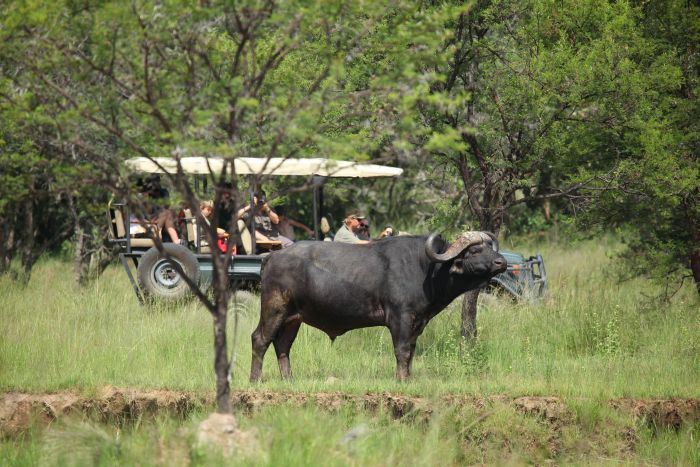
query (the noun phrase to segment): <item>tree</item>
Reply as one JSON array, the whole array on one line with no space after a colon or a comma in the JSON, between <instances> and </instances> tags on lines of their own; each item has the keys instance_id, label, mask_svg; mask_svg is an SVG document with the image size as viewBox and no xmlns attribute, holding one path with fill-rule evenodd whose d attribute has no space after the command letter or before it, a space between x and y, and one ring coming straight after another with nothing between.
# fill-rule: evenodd
<instances>
[{"instance_id":1,"label":"tree","mask_svg":"<svg viewBox=\"0 0 700 467\"><path fill-rule=\"evenodd\" d=\"M467 211L474 216L476 227L499 234L508 211L520 203L575 195L610 171L628 144L625 139L636 133L630 124L648 114L648 106L660 85L669 86L669 79L663 77L674 70L656 59L637 25L636 11L626 3L595 0L570 2L498 0L479 1L448 24L453 35L443 46L450 58L433 70L438 79L433 82L429 96L419 100L418 111L430 132L422 146L433 158L436 167L454 175L461 182ZM476 335L477 291L465 295L462 314L462 335Z\"/></svg>"},{"instance_id":2,"label":"tree","mask_svg":"<svg viewBox=\"0 0 700 467\"><path fill-rule=\"evenodd\" d=\"M680 1L638 2L639 26L650 53L657 61L669 64L657 68L660 72L648 77L652 85L645 111L632 116L624 143L615 146L622 154L610 172L596 184L586 205L587 213L580 219L586 228L619 226L623 231L628 248L621 256L624 260L625 275L651 277L665 285L665 298L679 289L685 278L692 278L700 294L700 161L697 155L700 148L700 111L697 100L700 72L700 63L697 59L697 46L700 35L700 7L692 2Z\"/></svg>"},{"instance_id":3,"label":"tree","mask_svg":"<svg viewBox=\"0 0 700 467\"><path fill-rule=\"evenodd\" d=\"M120 162L133 154L149 158L170 155L176 160L186 155L221 156L225 162L223 172L209 172L210 181L217 187L215 204L228 183L233 185L234 205L239 204L239 181L232 162L240 156L289 157L340 152L344 156L361 157L362 147L332 139L316 129L335 100L335 86L344 72L344 62L349 50L361 50L360 38L375 22L374 14L361 12L361 5L326 2L249 2L208 2L193 6L168 2L76 4L69 2L46 5L15 4L4 38L17 48L9 59L11 73L3 73L14 89L7 101L27 91L36 95L55 134L50 143L64 154L77 154L94 168L91 181L136 204L137 200ZM208 297L188 278L191 288L213 317L217 411L230 414L230 360L228 356L226 332L230 293L227 271L232 255L213 252L213 295ZM199 203L181 170L168 176L169 182L202 222ZM215 225L205 228L211 244L216 244ZM228 246L230 251L238 235L234 221ZM250 181L252 187L266 182L261 174Z\"/></svg>"}]
</instances>

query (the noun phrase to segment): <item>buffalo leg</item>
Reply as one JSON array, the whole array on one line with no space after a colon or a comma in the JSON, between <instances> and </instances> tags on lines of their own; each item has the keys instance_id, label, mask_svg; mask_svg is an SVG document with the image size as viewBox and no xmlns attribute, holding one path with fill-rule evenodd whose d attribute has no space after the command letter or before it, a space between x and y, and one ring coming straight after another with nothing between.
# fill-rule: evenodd
<instances>
[{"instance_id":1,"label":"buffalo leg","mask_svg":"<svg viewBox=\"0 0 700 467\"><path fill-rule=\"evenodd\" d=\"M396 377L401 381L406 380L411 374L413 358L415 354L416 343L416 339L412 338L409 342L399 344L395 346L395 355L397 362Z\"/></svg>"},{"instance_id":2,"label":"buffalo leg","mask_svg":"<svg viewBox=\"0 0 700 467\"><path fill-rule=\"evenodd\" d=\"M264 356L272 340L264 337L262 323L260 323L251 336L252 346L252 355L250 381L253 382L259 382L261 378Z\"/></svg>"},{"instance_id":3,"label":"buffalo leg","mask_svg":"<svg viewBox=\"0 0 700 467\"><path fill-rule=\"evenodd\" d=\"M416 321L409 319L405 319L400 322L390 323L389 327L392 337L397 364L396 371L396 377L401 381L405 380L410 376L412 363L416 347L417 339L422 333L427 322Z\"/></svg>"},{"instance_id":4,"label":"buffalo leg","mask_svg":"<svg viewBox=\"0 0 700 467\"><path fill-rule=\"evenodd\" d=\"M260 321L257 327L251 336L252 350L251 372L250 377L251 382L257 382L261 380L264 356L270 344L276 337L285 323L285 318L288 311L288 298L286 294L278 290L263 291L262 298Z\"/></svg>"},{"instance_id":5,"label":"buffalo leg","mask_svg":"<svg viewBox=\"0 0 700 467\"><path fill-rule=\"evenodd\" d=\"M396 345L394 351L396 359L397 364L396 371L396 378L401 381L406 380L410 375L410 367L411 355L410 344L406 343L401 343Z\"/></svg>"},{"instance_id":6,"label":"buffalo leg","mask_svg":"<svg viewBox=\"0 0 700 467\"><path fill-rule=\"evenodd\" d=\"M285 323L278 332L276 336L273 340L275 351L277 356L280 373L283 379L287 379L290 377L291 371L289 356L290 349L296 337L301 324L301 319L297 318Z\"/></svg>"},{"instance_id":7,"label":"buffalo leg","mask_svg":"<svg viewBox=\"0 0 700 467\"><path fill-rule=\"evenodd\" d=\"M264 356L270 344L280 329L284 321L282 316L278 316L273 319L268 321L261 321L251 336L252 348L252 356L250 382L259 382L261 378Z\"/></svg>"},{"instance_id":8,"label":"buffalo leg","mask_svg":"<svg viewBox=\"0 0 700 467\"><path fill-rule=\"evenodd\" d=\"M410 375L410 364L412 356L412 351L410 327L407 323L396 323L399 325L390 325L390 332L391 332L395 356L397 364L396 371L396 378L401 381L406 380Z\"/></svg>"},{"instance_id":9,"label":"buffalo leg","mask_svg":"<svg viewBox=\"0 0 700 467\"><path fill-rule=\"evenodd\" d=\"M415 354L416 344L416 340L414 339L411 343L410 348L410 352L408 364L408 372L409 376L410 376L412 369L412 364L413 358Z\"/></svg>"}]
</instances>

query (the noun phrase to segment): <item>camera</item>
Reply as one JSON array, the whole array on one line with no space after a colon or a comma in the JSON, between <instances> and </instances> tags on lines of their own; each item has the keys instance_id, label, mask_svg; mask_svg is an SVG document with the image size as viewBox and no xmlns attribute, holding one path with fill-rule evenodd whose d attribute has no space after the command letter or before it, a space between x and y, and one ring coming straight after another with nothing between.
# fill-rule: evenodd
<instances>
[{"instance_id":1,"label":"camera","mask_svg":"<svg viewBox=\"0 0 700 467\"><path fill-rule=\"evenodd\" d=\"M256 206L257 208L261 208L265 205L266 201L266 197L265 193L258 193L256 194L257 202Z\"/></svg>"}]
</instances>

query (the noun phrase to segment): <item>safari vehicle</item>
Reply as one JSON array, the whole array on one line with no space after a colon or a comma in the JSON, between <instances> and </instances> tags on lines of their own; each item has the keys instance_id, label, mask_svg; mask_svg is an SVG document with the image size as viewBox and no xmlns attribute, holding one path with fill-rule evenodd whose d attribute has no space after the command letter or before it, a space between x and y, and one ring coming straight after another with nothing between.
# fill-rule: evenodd
<instances>
[{"instance_id":1,"label":"safari vehicle","mask_svg":"<svg viewBox=\"0 0 700 467\"><path fill-rule=\"evenodd\" d=\"M108 208L110 242L118 246L120 261L138 298L142 303L147 296L176 299L186 296L189 292L189 287L170 262L155 246L154 240L144 235L131 234L130 209L125 203L111 203ZM362 178L395 177L404 172L400 168L316 158L298 159L271 158L265 159L241 157L235 160L236 175L297 176L312 178L313 194L313 227L316 239L320 239L329 232L328 222L320 217L323 210L323 183L328 178ZM197 224L197 219L186 213L185 220L186 228L183 236L187 241L187 246L163 242L163 247L168 256L179 263L188 276L205 288L212 281L213 267L210 248L203 238L201 226ZM261 248L276 249L278 241L265 244L256 241L255 235L251 235L252 227L238 220L238 228L243 249L232 258L228 272L231 281L259 281L264 254L256 254ZM212 173L221 173L224 162L221 158L185 157L179 160L184 173L193 177L196 192L198 185L206 185L206 178ZM144 174L178 173L176 159L135 157L126 161L126 165L133 171Z\"/></svg>"},{"instance_id":2,"label":"safari vehicle","mask_svg":"<svg viewBox=\"0 0 700 467\"><path fill-rule=\"evenodd\" d=\"M182 298L189 294L189 287L169 260L155 246L153 238L132 234L129 207L126 203L110 203L108 209L110 242L119 248L118 256L139 301L143 303L146 297L170 299ZM322 239L329 234L329 224L323 216L323 184L327 178L370 178L399 176L403 169L373 164L362 164L346 161L338 161L316 158L300 159L266 158L239 158L235 160L236 173L241 176L259 174L270 176L293 176L312 177L313 197L313 228L316 239ZM213 278L213 265L209 247L203 238L201 226L187 211L184 219L186 227L184 234L187 246L163 242L164 251L197 283L205 289ZM516 252L500 251L508 262L508 270L492 279L492 285L505 291L517 298L542 296L546 289L546 277L543 258L539 255L526 259ZM252 227L239 220L238 225L242 247L231 260L228 273L232 282L259 282L264 254L257 254L260 248L275 249L274 242L263 246L251 235ZM220 171L225 161L216 158L184 157L179 160L184 173L194 177L195 187L206 182L206 176ZM126 161L126 165L135 172L146 174L178 173L175 159L135 157Z\"/></svg>"},{"instance_id":3,"label":"safari vehicle","mask_svg":"<svg viewBox=\"0 0 700 467\"><path fill-rule=\"evenodd\" d=\"M528 258L524 258L522 254L506 250L500 250L500 252L505 258L507 262L507 270L491 279L491 286L503 290L516 298L535 299L542 297L545 294L547 286L547 277L543 258L539 253Z\"/></svg>"}]
</instances>

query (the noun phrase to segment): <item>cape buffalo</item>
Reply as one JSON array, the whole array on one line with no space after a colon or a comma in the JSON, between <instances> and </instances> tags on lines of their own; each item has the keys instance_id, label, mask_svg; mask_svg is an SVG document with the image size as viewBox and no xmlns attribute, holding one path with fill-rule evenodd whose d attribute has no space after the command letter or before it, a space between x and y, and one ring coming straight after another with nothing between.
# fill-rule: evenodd
<instances>
[{"instance_id":1,"label":"cape buffalo","mask_svg":"<svg viewBox=\"0 0 700 467\"><path fill-rule=\"evenodd\" d=\"M324 331L332 339L350 330L370 326L387 326L391 333L397 365L396 376L401 380L408 377L417 339L429 321L463 292L485 286L493 276L506 270L506 260L498 251L498 244L493 234L485 232L464 232L450 245L436 234L425 237L410 236L389 238L363 245L311 241L298 243L287 249L272 253L263 265L261 292L261 312L259 324L252 335L252 354L251 381L260 381L264 354L272 341L275 349L282 378L290 376L289 352L301 324L305 323Z\"/></svg>"}]
</instances>

